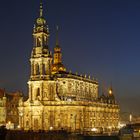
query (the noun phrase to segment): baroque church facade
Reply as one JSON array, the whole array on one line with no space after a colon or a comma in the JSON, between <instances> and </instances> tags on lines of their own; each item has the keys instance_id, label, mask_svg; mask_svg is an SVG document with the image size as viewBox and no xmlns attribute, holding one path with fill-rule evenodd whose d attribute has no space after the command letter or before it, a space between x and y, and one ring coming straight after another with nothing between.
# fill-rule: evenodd
<instances>
[{"instance_id":1,"label":"baroque church facade","mask_svg":"<svg viewBox=\"0 0 140 140\"><path fill-rule=\"evenodd\" d=\"M25 102L22 98L19 102L19 108L18 106L19 114L19 125L21 129L28 130L47 130L65 130L73 132L81 131L79 132L99 130L107 131L111 129L117 129L118 125L119 117L119 107L114 97L112 87L109 91L108 95L106 97L105 95L99 96L98 89L99 85L97 81L89 77L76 74L71 73L73 72L68 72L62 62L62 55L61 48L59 45L58 40L56 41L56 45L54 49L54 53L52 54L49 48L48 44L49 36L50 36L48 26L46 21L43 15L43 7L41 2L40 5L40 13L38 18L36 19L34 28L33 29L33 35L34 45L31 54L30 62L31 64L31 74L28 83L29 97Z\"/></svg>"}]
</instances>

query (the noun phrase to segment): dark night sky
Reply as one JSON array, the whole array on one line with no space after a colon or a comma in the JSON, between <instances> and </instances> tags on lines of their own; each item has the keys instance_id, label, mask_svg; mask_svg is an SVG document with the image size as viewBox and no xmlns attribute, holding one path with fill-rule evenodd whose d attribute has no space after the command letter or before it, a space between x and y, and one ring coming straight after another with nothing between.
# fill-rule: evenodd
<instances>
[{"instance_id":1,"label":"dark night sky","mask_svg":"<svg viewBox=\"0 0 140 140\"><path fill-rule=\"evenodd\" d=\"M140 103L140 63L140 0L44 0L44 16L46 17L49 27L51 36L49 45L51 50L52 50L55 44L55 26L58 24L60 28L59 34L59 38L63 53L63 61L68 70L72 70L72 72L76 72L84 74L90 74L97 78L100 84L100 88L103 87L109 88L108 87L112 81L115 94L123 112L129 112L140 113L139 109ZM32 48L32 30L35 19L38 15L39 5L39 0L5 0L1 1L0 8L0 64L1 65L0 72L0 87L4 88L8 91L22 90L26 95L28 90L27 86L27 82L29 78L30 69L29 60Z\"/></svg>"}]
</instances>

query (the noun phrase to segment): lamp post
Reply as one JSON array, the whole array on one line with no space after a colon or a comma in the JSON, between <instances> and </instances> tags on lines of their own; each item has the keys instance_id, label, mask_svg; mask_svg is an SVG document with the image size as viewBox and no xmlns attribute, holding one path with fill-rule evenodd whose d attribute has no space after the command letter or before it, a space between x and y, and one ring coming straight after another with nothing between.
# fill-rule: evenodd
<instances>
[{"instance_id":1,"label":"lamp post","mask_svg":"<svg viewBox=\"0 0 140 140\"><path fill-rule=\"evenodd\" d=\"M129 117L130 125L132 122L132 114L130 114Z\"/></svg>"}]
</instances>

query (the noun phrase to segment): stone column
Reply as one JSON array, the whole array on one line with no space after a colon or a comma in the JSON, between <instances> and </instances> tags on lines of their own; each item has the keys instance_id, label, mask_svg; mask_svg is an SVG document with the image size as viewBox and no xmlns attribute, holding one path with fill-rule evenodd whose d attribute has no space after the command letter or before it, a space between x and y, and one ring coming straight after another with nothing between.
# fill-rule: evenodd
<instances>
[{"instance_id":1,"label":"stone column","mask_svg":"<svg viewBox=\"0 0 140 140\"><path fill-rule=\"evenodd\" d=\"M34 75L36 75L37 74L36 69L37 64L35 62L34 65Z\"/></svg>"},{"instance_id":2,"label":"stone column","mask_svg":"<svg viewBox=\"0 0 140 140\"><path fill-rule=\"evenodd\" d=\"M40 96L42 101L43 95L43 93L42 89L43 91L42 84L41 82L40 89Z\"/></svg>"},{"instance_id":3,"label":"stone column","mask_svg":"<svg viewBox=\"0 0 140 140\"><path fill-rule=\"evenodd\" d=\"M30 83L29 86L29 99L32 100L32 87Z\"/></svg>"},{"instance_id":4,"label":"stone column","mask_svg":"<svg viewBox=\"0 0 140 140\"><path fill-rule=\"evenodd\" d=\"M45 72L48 76L49 73L48 66L49 68L48 64L49 66L48 61L47 59L47 62L45 64Z\"/></svg>"},{"instance_id":5,"label":"stone column","mask_svg":"<svg viewBox=\"0 0 140 140\"><path fill-rule=\"evenodd\" d=\"M33 63L31 61L31 77L33 74Z\"/></svg>"}]
</instances>

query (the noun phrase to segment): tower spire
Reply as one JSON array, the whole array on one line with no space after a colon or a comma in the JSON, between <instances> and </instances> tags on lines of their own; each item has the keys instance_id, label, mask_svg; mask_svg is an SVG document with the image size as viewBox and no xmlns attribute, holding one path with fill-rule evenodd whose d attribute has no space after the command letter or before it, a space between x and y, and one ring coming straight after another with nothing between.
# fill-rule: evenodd
<instances>
[{"instance_id":1,"label":"tower spire","mask_svg":"<svg viewBox=\"0 0 140 140\"><path fill-rule=\"evenodd\" d=\"M59 45L58 32L59 28L57 24L56 29L56 46L54 48L54 56L52 68L52 74L58 73L61 72L65 72L66 70L66 69L63 64L62 62L62 58L61 47Z\"/></svg>"},{"instance_id":2,"label":"tower spire","mask_svg":"<svg viewBox=\"0 0 140 140\"><path fill-rule=\"evenodd\" d=\"M44 16L43 15L43 4L42 0L40 0L40 17Z\"/></svg>"},{"instance_id":3,"label":"tower spire","mask_svg":"<svg viewBox=\"0 0 140 140\"><path fill-rule=\"evenodd\" d=\"M59 40L58 35L59 27L60 26L56 25L56 45L58 48L59 44Z\"/></svg>"}]
</instances>

